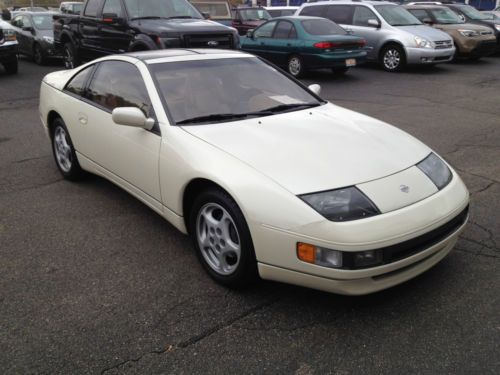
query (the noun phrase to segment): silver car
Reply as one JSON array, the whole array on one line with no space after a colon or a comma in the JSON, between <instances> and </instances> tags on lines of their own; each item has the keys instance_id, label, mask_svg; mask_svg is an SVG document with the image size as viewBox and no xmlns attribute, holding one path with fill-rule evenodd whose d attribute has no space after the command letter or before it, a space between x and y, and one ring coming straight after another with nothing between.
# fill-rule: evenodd
<instances>
[{"instance_id":1,"label":"silver car","mask_svg":"<svg viewBox=\"0 0 500 375\"><path fill-rule=\"evenodd\" d=\"M455 50L451 37L446 33L423 24L415 17L402 7L389 2L371 1L361 1L325 1L313 3L304 3L296 14L329 18L354 34L366 38L368 51L367 59L377 61L382 65L385 70L393 72L401 70L406 64L434 64L448 62L452 60Z\"/></svg>"}]
</instances>

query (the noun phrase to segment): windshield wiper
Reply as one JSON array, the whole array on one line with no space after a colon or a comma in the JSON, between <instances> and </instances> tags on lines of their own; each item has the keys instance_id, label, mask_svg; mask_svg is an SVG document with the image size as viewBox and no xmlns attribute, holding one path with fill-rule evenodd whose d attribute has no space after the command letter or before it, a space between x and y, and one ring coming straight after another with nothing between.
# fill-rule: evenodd
<instances>
[{"instance_id":1,"label":"windshield wiper","mask_svg":"<svg viewBox=\"0 0 500 375\"><path fill-rule=\"evenodd\" d=\"M169 19L165 17L155 16L143 16L141 17L135 17L131 18L131 20L135 20L148 19Z\"/></svg>"},{"instance_id":2,"label":"windshield wiper","mask_svg":"<svg viewBox=\"0 0 500 375\"><path fill-rule=\"evenodd\" d=\"M196 18L191 16L185 15L186 16L182 16L178 15L180 16L173 16L165 18L167 19L198 19L200 18Z\"/></svg>"},{"instance_id":3,"label":"windshield wiper","mask_svg":"<svg viewBox=\"0 0 500 375\"><path fill-rule=\"evenodd\" d=\"M280 112L284 112L295 109L302 109L314 107L321 105L320 103L304 103L300 104L296 103L297 104L284 104L258 111L245 113L233 113L213 114L195 117L183 120L176 122L176 125L201 123L230 121L234 119L239 119L253 117L259 117L270 116Z\"/></svg>"}]
</instances>

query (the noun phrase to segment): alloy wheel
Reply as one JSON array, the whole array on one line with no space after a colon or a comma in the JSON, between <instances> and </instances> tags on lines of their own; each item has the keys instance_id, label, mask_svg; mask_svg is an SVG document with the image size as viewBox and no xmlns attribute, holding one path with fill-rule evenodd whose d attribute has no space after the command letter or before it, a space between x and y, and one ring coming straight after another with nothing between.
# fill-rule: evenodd
<instances>
[{"instance_id":1,"label":"alloy wheel","mask_svg":"<svg viewBox=\"0 0 500 375\"><path fill-rule=\"evenodd\" d=\"M73 69L74 67L74 57L72 51L69 49L71 48L66 47L64 53L64 60L65 68L68 69Z\"/></svg>"},{"instance_id":2,"label":"alloy wheel","mask_svg":"<svg viewBox=\"0 0 500 375\"><path fill-rule=\"evenodd\" d=\"M400 64L401 60L400 52L395 49L388 49L385 53L383 58L384 66L389 70L393 70L397 69Z\"/></svg>"},{"instance_id":3,"label":"alloy wheel","mask_svg":"<svg viewBox=\"0 0 500 375\"><path fill-rule=\"evenodd\" d=\"M289 67L289 72L294 76L298 76L301 72L301 70L302 68L300 59L297 57L292 57L289 62L289 64L288 69Z\"/></svg>"},{"instance_id":4,"label":"alloy wheel","mask_svg":"<svg viewBox=\"0 0 500 375\"><path fill-rule=\"evenodd\" d=\"M62 127L57 127L55 131L54 138L54 148L57 162L62 171L69 173L72 167L73 162L72 159L72 150L70 145L68 144L66 132Z\"/></svg>"},{"instance_id":5,"label":"alloy wheel","mask_svg":"<svg viewBox=\"0 0 500 375\"><path fill-rule=\"evenodd\" d=\"M196 223L196 237L202 256L211 269L220 275L227 276L235 272L240 262L241 256L241 243L239 234L237 228L233 219L226 209L220 205L215 203L207 203L198 212Z\"/></svg>"}]
</instances>

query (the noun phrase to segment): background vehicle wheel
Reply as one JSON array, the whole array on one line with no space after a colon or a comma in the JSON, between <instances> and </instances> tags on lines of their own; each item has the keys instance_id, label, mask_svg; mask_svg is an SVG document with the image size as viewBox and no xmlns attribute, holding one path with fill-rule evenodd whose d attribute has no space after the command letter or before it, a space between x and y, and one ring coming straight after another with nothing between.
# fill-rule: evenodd
<instances>
[{"instance_id":1,"label":"background vehicle wheel","mask_svg":"<svg viewBox=\"0 0 500 375\"><path fill-rule=\"evenodd\" d=\"M18 71L18 60L16 55L15 57L11 59L12 60L3 63L5 69L8 74L16 74Z\"/></svg>"},{"instance_id":2,"label":"background vehicle wheel","mask_svg":"<svg viewBox=\"0 0 500 375\"><path fill-rule=\"evenodd\" d=\"M46 61L42 49L39 44L35 44L33 48L33 58L36 64L40 65L44 65Z\"/></svg>"},{"instance_id":3,"label":"background vehicle wheel","mask_svg":"<svg viewBox=\"0 0 500 375\"><path fill-rule=\"evenodd\" d=\"M349 69L348 67L334 67L333 69L332 67L332 72L337 75L342 75L346 73Z\"/></svg>"},{"instance_id":4,"label":"background vehicle wheel","mask_svg":"<svg viewBox=\"0 0 500 375\"><path fill-rule=\"evenodd\" d=\"M74 47L71 43L66 43L64 46L64 60L65 68L68 69L72 69L77 67L80 65L80 61L77 53Z\"/></svg>"},{"instance_id":5,"label":"background vehicle wheel","mask_svg":"<svg viewBox=\"0 0 500 375\"><path fill-rule=\"evenodd\" d=\"M247 286L257 279L257 268L253 245L248 227L241 211L234 200L226 192L214 188L203 192L195 199L190 215L190 233L199 259L205 269L213 279L222 284L231 287L242 287Z\"/></svg>"},{"instance_id":6,"label":"background vehicle wheel","mask_svg":"<svg viewBox=\"0 0 500 375\"><path fill-rule=\"evenodd\" d=\"M57 166L64 178L73 181L77 181L83 177L84 173L80 166L68 131L62 119L58 118L53 122L52 146L53 152Z\"/></svg>"},{"instance_id":7,"label":"background vehicle wheel","mask_svg":"<svg viewBox=\"0 0 500 375\"><path fill-rule=\"evenodd\" d=\"M386 71L392 72L401 71L406 64L406 59L405 54L403 50L399 45L392 44L385 47L382 51L380 57L380 62L383 67Z\"/></svg>"},{"instance_id":8,"label":"background vehicle wheel","mask_svg":"<svg viewBox=\"0 0 500 375\"><path fill-rule=\"evenodd\" d=\"M304 75L305 67L302 60L300 56L296 55L294 55L289 58L287 69L290 74L295 77L298 78L302 77Z\"/></svg>"}]
</instances>

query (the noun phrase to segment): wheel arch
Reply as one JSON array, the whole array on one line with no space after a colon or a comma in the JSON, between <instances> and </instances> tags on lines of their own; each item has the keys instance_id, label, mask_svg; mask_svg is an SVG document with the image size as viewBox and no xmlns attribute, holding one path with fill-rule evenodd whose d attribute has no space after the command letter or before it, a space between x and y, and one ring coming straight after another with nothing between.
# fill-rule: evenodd
<instances>
[{"instance_id":1,"label":"wheel arch","mask_svg":"<svg viewBox=\"0 0 500 375\"><path fill-rule=\"evenodd\" d=\"M211 188L220 190L224 192L230 196L236 203L236 200L231 193L227 191L224 187L210 179L204 178L198 177L200 178L195 178L188 182L188 183L184 189L182 196L182 207L184 222L187 231L189 234L189 224L191 211L195 200L197 195L203 191Z\"/></svg>"},{"instance_id":2,"label":"wheel arch","mask_svg":"<svg viewBox=\"0 0 500 375\"><path fill-rule=\"evenodd\" d=\"M402 50L404 53L405 60L407 56L406 49L403 44L399 41L395 40L388 40L384 42L379 49L378 56L378 61L380 61L383 52L385 48L391 45L394 45L402 49Z\"/></svg>"},{"instance_id":3,"label":"wheel arch","mask_svg":"<svg viewBox=\"0 0 500 375\"><path fill-rule=\"evenodd\" d=\"M50 110L47 116L47 125L51 139L52 139L53 135L54 125L54 121L59 118L60 119L62 119L61 115L57 112L54 110Z\"/></svg>"}]
</instances>

